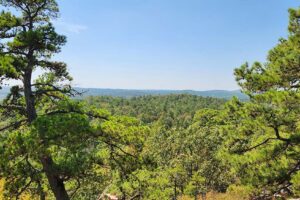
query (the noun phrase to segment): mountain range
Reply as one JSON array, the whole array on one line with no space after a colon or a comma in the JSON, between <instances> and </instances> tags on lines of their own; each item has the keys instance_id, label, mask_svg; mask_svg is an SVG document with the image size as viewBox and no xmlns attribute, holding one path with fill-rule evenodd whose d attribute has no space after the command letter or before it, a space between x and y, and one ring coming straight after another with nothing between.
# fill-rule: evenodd
<instances>
[{"instance_id":1,"label":"mountain range","mask_svg":"<svg viewBox=\"0 0 300 200\"><path fill-rule=\"evenodd\" d=\"M246 100L248 97L239 90L234 90L230 91L226 90L209 90L205 91L187 90L149 90L127 89L113 89L91 88L84 88L76 87L75 89L83 94L79 97L77 98L83 98L89 96L109 96L118 97L129 98L141 96L152 95L158 95L179 94L187 94L208 97L220 98L229 99L235 96L242 100ZM0 91L0 99L1 99L5 98L9 91L9 87L3 87Z\"/></svg>"},{"instance_id":2,"label":"mountain range","mask_svg":"<svg viewBox=\"0 0 300 200\"><path fill-rule=\"evenodd\" d=\"M91 88L84 88L76 87L75 89L83 94L79 97L77 98L83 98L89 96L107 96L120 97L129 98L141 96L152 95L158 95L179 94L187 94L208 97L220 98L229 99L235 96L242 100L245 100L249 98L239 90L234 90L230 91L226 90L209 90L205 91L187 90L149 90L127 89L113 89ZM5 98L9 91L9 87L3 87L0 91L0 99L1 99Z\"/></svg>"},{"instance_id":3,"label":"mountain range","mask_svg":"<svg viewBox=\"0 0 300 200\"><path fill-rule=\"evenodd\" d=\"M149 90L127 89L111 89L89 88L76 88L77 91L82 92L84 97L87 96L108 96L121 97L128 98L141 96L152 95L158 95L179 94L187 94L208 97L220 98L229 99L235 96L242 100L246 100L247 98L248 97L239 90L228 91L226 90L209 90L205 91L185 90Z\"/></svg>"}]
</instances>

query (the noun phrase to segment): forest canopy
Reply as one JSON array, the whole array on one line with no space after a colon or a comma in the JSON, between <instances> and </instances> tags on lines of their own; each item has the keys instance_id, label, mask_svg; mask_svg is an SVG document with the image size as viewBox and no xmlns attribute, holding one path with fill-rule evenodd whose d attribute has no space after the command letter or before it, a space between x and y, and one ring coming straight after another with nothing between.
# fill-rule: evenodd
<instances>
[{"instance_id":1,"label":"forest canopy","mask_svg":"<svg viewBox=\"0 0 300 200\"><path fill-rule=\"evenodd\" d=\"M67 41L66 37L57 33L52 21L59 17L58 3L54 0L0 0L0 5L5 8L0 14L0 82L3 87L7 81L16 82L0 105L0 199L55 199L59 200L80 199L120 199L124 200L143 199L151 200L186 199L281 199L300 197L300 9L289 9L288 37L280 39L277 45L269 51L266 62L245 63L234 71L236 79L243 93L250 98L246 101L236 97L229 100L197 96L189 94L151 95L128 98L105 96L78 98L82 93L72 87L72 78L65 63L54 59L54 55L60 52ZM32 74L37 71L42 72L36 79Z\"/></svg>"}]
</instances>

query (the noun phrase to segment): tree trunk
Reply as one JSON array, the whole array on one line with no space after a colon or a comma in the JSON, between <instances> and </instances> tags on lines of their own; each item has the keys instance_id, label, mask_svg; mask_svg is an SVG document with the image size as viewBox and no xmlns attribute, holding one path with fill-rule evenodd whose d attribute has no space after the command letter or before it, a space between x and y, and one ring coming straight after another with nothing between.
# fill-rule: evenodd
<instances>
[{"instance_id":1,"label":"tree trunk","mask_svg":"<svg viewBox=\"0 0 300 200\"><path fill-rule=\"evenodd\" d=\"M40 194L40 200L46 200L46 197L44 192L42 191Z\"/></svg>"},{"instance_id":2,"label":"tree trunk","mask_svg":"<svg viewBox=\"0 0 300 200\"><path fill-rule=\"evenodd\" d=\"M177 200L177 183L175 179L174 184L174 200Z\"/></svg>"},{"instance_id":3,"label":"tree trunk","mask_svg":"<svg viewBox=\"0 0 300 200\"><path fill-rule=\"evenodd\" d=\"M68 200L70 199L64 185L64 181L60 178L55 168L52 158L49 156L42 155L44 156L40 158L40 160L43 166L43 169L46 175L52 191L57 200ZM23 82L24 86L24 93L26 104L26 111L29 124L30 123L32 123L37 117L37 115L35 105L35 98L34 98L31 86L32 69L33 68L29 67L30 68L25 74Z\"/></svg>"},{"instance_id":4,"label":"tree trunk","mask_svg":"<svg viewBox=\"0 0 300 200\"><path fill-rule=\"evenodd\" d=\"M194 199L197 200L198 200L198 199L199 194L197 190L194 195Z\"/></svg>"},{"instance_id":5,"label":"tree trunk","mask_svg":"<svg viewBox=\"0 0 300 200\"><path fill-rule=\"evenodd\" d=\"M68 194L66 190L64 185L64 181L58 176L56 171L52 160L51 157L43 157L45 158L41 158L41 161L46 175L52 191L53 191L54 195L57 200L68 200L70 199Z\"/></svg>"},{"instance_id":6,"label":"tree trunk","mask_svg":"<svg viewBox=\"0 0 300 200\"><path fill-rule=\"evenodd\" d=\"M40 198L40 200L46 200L46 195L44 191L43 187L42 187L40 182L38 182L38 191Z\"/></svg>"},{"instance_id":7,"label":"tree trunk","mask_svg":"<svg viewBox=\"0 0 300 200\"><path fill-rule=\"evenodd\" d=\"M202 195L202 200L206 200L206 193L203 192Z\"/></svg>"},{"instance_id":8,"label":"tree trunk","mask_svg":"<svg viewBox=\"0 0 300 200\"><path fill-rule=\"evenodd\" d=\"M26 112L29 124L30 123L31 123L35 120L37 116L35 106L35 100L33 96L31 85L31 82L32 70L29 70L29 71L25 73L24 80L23 85L24 83L24 93L26 104Z\"/></svg>"}]
</instances>

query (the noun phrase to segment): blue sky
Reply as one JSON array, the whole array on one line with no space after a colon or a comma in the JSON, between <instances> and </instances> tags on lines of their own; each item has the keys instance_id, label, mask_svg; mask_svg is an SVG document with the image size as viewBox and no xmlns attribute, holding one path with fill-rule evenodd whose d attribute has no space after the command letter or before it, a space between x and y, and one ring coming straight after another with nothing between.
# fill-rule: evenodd
<instances>
[{"instance_id":1,"label":"blue sky","mask_svg":"<svg viewBox=\"0 0 300 200\"><path fill-rule=\"evenodd\" d=\"M221 89L232 90L238 88L233 75L233 69L248 61L264 61L268 51L275 45L280 37L286 37L287 33L288 14L287 10L291 7L296 7L300 5L298 0L84 0L75 0L69 1L59 0L61 15L60 19L55 22L58 31L68 36L68 42L56 59L65 61L68 65L70 71L74 78L74 85L82 87L143 89L189 89L200 90Z\"/></svg>"}]
</instances>

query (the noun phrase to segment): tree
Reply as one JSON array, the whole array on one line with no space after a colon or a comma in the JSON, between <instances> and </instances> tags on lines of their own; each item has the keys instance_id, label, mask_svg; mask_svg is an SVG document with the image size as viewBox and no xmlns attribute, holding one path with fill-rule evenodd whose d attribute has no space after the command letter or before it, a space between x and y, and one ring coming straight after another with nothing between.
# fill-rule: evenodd
<instances>
[{"instance_id":1,"label":"tree","mask_svg":"<svg viewBox=\"0 0 300 200\"><path fill-rule=\"evenodd\" d=\"M50 60L54 54L60 52L61 48L66 42L66 37L56 33L51 21L57 18L59 14L58 6L55 0L1 0L0 4L6 8L0 15L0 69L1 85L5 84L5 81L12 81L17 84L11 87L10 94L1 102L0 109L1 113L0 144L0 177L5 179L5 189L10 197L18 197L25 192L38 195L41 199L52 198L51 190L55 198L61 200L66 200L78 194L83 182L87 179L94 183L100 182L104 185L110 171L113 166L107 157L112 157L118 162L122 162L125 166L129 156L132 161L143 147L143 138L147 133L147 128L140 125L139 121L125 117L112 117L108 112L88 106L81 102L69 99L74 95L78 94L70 85L71 78L69 74L65 63ZM37 79L33 80L33 73L39 69L42 73ZM101 173L106 168L106 174Z\"/></svg>"},{"instance_id":2,"label":"tree","mask_svg":"<svg viewBox=\"0 0 300 200\"><path fill-rule=\"evenodd\" d=\"M289 34L287 39L280 39L278 45L269 52L268 61L264 64L256 62L250 67L247 63L239 68L235 70L236 79L243 90L250 98L250 102L241 102L234 98L226 107L220 115L223 121L219 125L222 131L219 133L227 136L224 144L231 155L229 159L239 168L239 175L244 185L250 184L255 186L255 188L264 188L264 192L259 189L257 195L267 198L284 190L291 194L291 186L296 175L300 168L300 136L299 132L300 106L300 32L300 9L290 9L290 13Z\"/></svg>"},{"instance_id":3,"label":"tree","mask_svg":"<svg viewBox=\"0 0 300 200\"><path fill-rule=\"evenodd\" d=\"M11 88L11 92L1 106L3 115L7 124L2 130L15 130L26 125L29 126L37 119L39 110L37 108L40 100L45 96L53 100L61 99L60 93L63 94L72 93L69 87L61 89L55 86L55 82L60 81L71 80L64 63L50 61L53 54L58 53L66 41L65 37L56 33L54 28L50 21L58 16L58 8L57 3L53 0L28 0L24 1L16 0L0 0L2 6L16 9L20 14L20 16L13 15L9 10L1 12L0 19L0 35L2 40L0 52L1 60L1 81L8 80L17 80L22 82L20 86L15 86ZM59 199L69 199L63 183L63 179L56 172L52 157L45 152L40 152L39 160L42 165L55 196ZM38 68L48 71L40 80L34 83L32 81L32 74ZM41 143L43 143L43 137L41 137Z\"/></svg>"}]
</instances>

